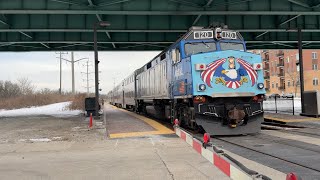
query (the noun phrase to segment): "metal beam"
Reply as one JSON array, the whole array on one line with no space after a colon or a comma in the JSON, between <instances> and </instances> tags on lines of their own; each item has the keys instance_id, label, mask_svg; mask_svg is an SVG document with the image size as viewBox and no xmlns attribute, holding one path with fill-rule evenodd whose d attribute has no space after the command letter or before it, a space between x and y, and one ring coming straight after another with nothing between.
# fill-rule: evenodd
<instances>
[{"instance_id":1,"label":"metal beam","mask_svg":"<svg viewBox=\"0 0 320 180\"><path fill-rule=\"evenodd\" d=\"M1 42L0 47L7 46L9 46L15 43L2 43Z\"/></svg>"},{"instance_id":2,"label":"metal beam","mask_svg":"<svg viewBox=\"0 0 320 180\"><path fill-rule=\"evenodd\" d=\"M32 36L25 33L21 31L15 31L18 32L21 34L22 34L27 37L32 39L33 37ZM4 24L10 27L10 23L9 25L7 22L0 20L0 23Z\"/></svg>"},{"instance_id":3,"label":"metal beam","mask_svg":"<svg viewBox=\"0 0 320 180\"><path fill-rule=\"evenodd\" d=\"M31 39L34 38L32 36L25 33L21 31L18 31L18 32Z\"/></svg>"},{"instance_id":4,"label":"metal beam","mask_svg":"<svg viewBox=\"0 0 320 180\"><path fill-rule=\"evenodd\" d=\"M198 8L203 7L201 5L190 1L180 0L168 0L175 3L182 4L188 6L197 7Z\"/></svg>"},{"instance_id":5,"label":"metal beam","mask_svg":"<svg viewBox=\"0 0 320 180\"><path fill-rule=\"evenodd\" d=\"M297 5L308 8L312 8L309 6L309 4L302 2L298 0L287 0L290 2Z\"/></svg>"},{"instance_id":6,"label":"metal beam","mask_svg":"<svg viewBox=\"0 0 320 180\"><path fill-rule=\"evenodd\" d=\"M214 0L208 0L208 3L207 1L206 5L203 6L203 8L209 7L213 1ZM198 22L202 15L198 15L194 21L192 25L194 25Z\"/></svg>"},{"instance_id":7,"label":"metal beam","mask_svg":"<svg viewBox=\"0 0 320 180\"><path fill-rule=\"evenodd\" d=\"M43 43L40 43L40 44L49 49L50 49L50 46L47 45Z\"/></svg>"},{"instance_id":8,"label":"metal beam","mask_svg":"<svg viewBox=\"0 0 320 180\"><path fill-rule=\"evenodd\" d=\"M301 45L304 46L311 44L311 42L308 42L303 44Z\"/></svg>"},{"instance_id":9,"label":"metal beam","mask_svg":"<svg viewBox=\"0 0 320 180\"><path fill-rule=\"evenodd\" d=\"M273 15L302 15L306 16L307 15L320 15L320 11L119 11L97 10L91 10L87 9L79 10L37 10L25 9L23 10L0 10L0 14L90 14L94 15L97 14L120 15Z\"/></svg>"},{"instance_id":10,"label":"metal beam","mask_svg":"<svg viewBox=\"0 0 320 180\"><path fill-rule=\"evenodd\" d=\"M91 29L34 29L30 28L32 29L0 29L0 32L17 32L21 31L26 32L93 32L93 30ZM133 32L140 32L147 33L160 32L179 33L183 33L188 31L186 30L174 30L166 29L168 30L162 29L156 29L152 30L148 29L110 29L100 29L96 31L99 32L122 32L126 33Z\"/></svg>"},{"instance_id":11,"label":"metal beam","mask_svg":"<svg viewBox=\"0 0 320 180\"><path fill-rule=\"evenodd\" d=\"M300 16L302 15L300 14L295 16L291 18L290 18L287 20L279 24L278 26L281 26L299 17ZM265 34L266 34L270 31L265 31L265 32L260 34L255 37L256 39L264 35Z\"/></svg>"},{"instance_id":12,"label":"metal beam","mask_svg":"<svg viewBox=\"0 0 320 180\"><path fill-rule=\"evenodd\" d=\"M109 29L100 29L96 31L99 32L113 32L128 33L132 32L137 33L139 32L144 33L152 33L156 32L169 33L183 33L187 32L187 30L181 29L174 30L168 29ZM26 32L93 32L93 30L91 29L42 29L34 29L30 28L32 29L0 29L0 32L21 32L19 31ZM273 32L296 32L296 31L285 29L234 29L235 31L242 32L266 32L264 31ZM302 29L302 32L320 32L320 29Z\"/></svg>"},{"instance_id":13,"label":"metal beam","mask_svg":"<svg viewBox=\"0 0 320 180\"><path fill-rule=\"evenodd\" d=\"M131 1L132 0L114 0L116 1L106 2L105 2L97 4L98 7L108 6L116 4L123 3Z\"/></svg>"},{"instance_id":14,"label":"metal beam","mask_svg":"<svg viewBox=\"0 0 320 180\"><path fill-rule=\"evenodd\" d=\"M89 6L95 6L95 4L91 1L93 0L88 0ZM102 21L102 20L99 14L95 14L98 20L98 21ZM109 32L105 31L106 34L111 41L111 37L109 33ZM113 48L116 48L115 44L113 42L112 44ZM117 1L117 3L122 3L118 1ZM110 3L112 2L109 2L109 5L112 5ZM128 1L130 0L125 0ZM102 4L98 5L99 6ZM123 0L119 0L121 1ZM113 3L115 3L114 1ZM96 30L95 32L97 32Z\"/></svg>"},{"instance_id":15,"label":"metal beam","mask_svg":"<svg viewBox=\"0 0 320 180\"><path fill-rule=\"evenodd\" d=\"M79 3L74 1L69 0L65 1L67 0L48 0L51 1L59 3L67 4L71 5L86 6L86 4Z\"/></svg>"},{"instance_id":16,"label":"metal beam","mask_svg":"<svg viewBox=\"0 0 320 180\"><path fill-rule=\"evenodd\" d=\"M4 45L4 43L27 44L38 44L42 43L49 44L91 44L94 42L90 41L12 41L10 42L2 42ZM175 42L173 41L100 41L97 43L102 44L113 44L111 43L120 44L170 44ZM246 43L254 43L258 44L269 43L286 43L293 44L297 42L295 41L288 41L284 40L274 41L252 41L248 40L250 41L246 41ZM320 40L316 40L312 41L308 40L302 41L304 43L309 43L307 42L314 43L320 43Z\"/></svg>"},{"instance_id":17,"label":"metal beam","mask_svg":"<svg viewBox=\"0 0 320 180\"><path fill-rule=\"evenodd\" d=\"M96 14L97 19L100 21L102 21L102 20L99 14ZM111 41L111 37L109 33L109 32L105 31L106 34ZM116 48L115 44L113 42L112 44L113 48Z\"/></svg>"},{"instance_id":18,"label":"metal beam","mask_svg":"<svg viewBox=\"0 0 320 180\"><path fill-rule=\"evenodd\" d=\"M256 39L268 33L270 31L266 31L256 36L255 39Z\"/></svg>"},{"instance_id":19,"label":"metal beam","mask_svg":"<svg viewBox=\"0 0 320 180\"><path fill-rule=\"evenodd\" d=\"M61 46L55 47L56 48L61 48L70 47L74 46L85 45L85 43L82 43L78 44L74 44Z\"/></svg>"},{"instance_id":20,"label":"metal beam","mask_svg":"<svg viewBox=\"0 0 320 180\"><path fill-rule=\"evenodd\" d=\"M0 20L0 23L4 24L8 26L10 25L4 21Z\"/></svg>"},{"instance_id":21,"label":"metal beam","mask_svg":"<svg viewBox=\"0 0 320 180\"><path fill-rule=\"evenodd\" d=\"M284 46L294 48L296 47L291 45L280 43L274 42L273 44Z\"/></svg>"},{"instance_id":22,"label":"metal beam","mask_svg":"<svg viewBox=\"0 0 320 180\"><path fill-rule=\"evenodd\" d=\"M94 6L95 6L92 1L93 0L88 0L89 6L93 7Z\"/></svg>"},{"instance_id":23,"label":"metal beam","mask_svg":"<svg viewBox=\"0 0 320 180\"><path fill-rule=\"evenodd\" d=\"M291 18L289 18L289 19L285 21L278 25L281 26L299 17L300 16L302 16L300 14L295 16Z\"/></svg>"}]
</instances>

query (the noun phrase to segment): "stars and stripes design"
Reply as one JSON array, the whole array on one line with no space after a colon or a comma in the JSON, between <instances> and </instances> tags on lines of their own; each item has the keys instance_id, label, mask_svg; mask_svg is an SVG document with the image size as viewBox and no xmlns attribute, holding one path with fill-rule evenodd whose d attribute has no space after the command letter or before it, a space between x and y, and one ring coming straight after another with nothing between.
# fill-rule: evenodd
<instances>
[{"instance_id":1,"label":"stars and stripes design","mask_svg":"<svg viewBox=\"0 0 320 180\"><path fill-rule=\"evenodd\" d=\"M242 59L238 58L237 61L239 64L243 66L247 73L250 80L251 80L252 84L253 87L256 82L258 77L257 72L253 69L252 65L251 65L246 61L245 61Z\"/></svg>"},{"instance_id":2,"label":"stars and stripes design","mask_svg":"<svg viewBox=\"0 0 320 180\"><path fill-rule=\"evenodd\" d=\"M203 71L202 71L200 75L203 81L210 87L212 87L212 83L211 85L214 76L220 77L223 75L219 72L215 73L217 69L221 66L226 62L226 58L222 58L224 59L219 59L207 65L206 69ZM251 64L244 60L239 58L237 58L236 61L237 62L240 64L240 68L238 68L245 72L237 75L244 76L248 76L249 80L250 79L252 87L256 82L258 77L257 73L253 68ZM226 80L225 82L225 86L229 88L235 89L239 88L242 84L239 80L240 79L234 80Z\"/></svg>"},{"instance_id":3,"label":"stars and stripes design","mask_svg":"<svg viewBox=\"0 0 320 180\"><path fill-rule=\"evenodd\" d=\"M226 87L230 88L235 89L239 88L241 85L240 81L226 81L226 85L225 83Z\"/></svg>"},{"instance_id":4,"label":"stars and stripes design","mask_svg":"<svg viewBox=\"0 0 320 180\"><path fill-rule=\"evenodd\" d=\"M224 63L225 63L226 59L220 59L218 60L217 60L207 65L207 66L206 70L202 71L201 73L201 77L204 82L210 87L212 87L211 84L211 83L215 70Z\"/></svg>"}]
</instances>

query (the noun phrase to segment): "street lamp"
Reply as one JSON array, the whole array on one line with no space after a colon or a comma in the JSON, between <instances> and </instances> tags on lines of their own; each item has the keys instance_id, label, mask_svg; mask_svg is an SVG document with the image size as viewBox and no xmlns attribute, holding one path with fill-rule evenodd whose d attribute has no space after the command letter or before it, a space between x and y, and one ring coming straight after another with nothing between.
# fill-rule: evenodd
<instances>
[{"instance_id":1,"label":"street lamp","mask_svg":"<svg viewBox=\"0 0 320 180\"><path fill-rule=\"evenodd\" d=\"M96 118L99 118L99 77L98 62L99 64L98 55L97 38L97 26L104 27L110 26L110 23L103 21L98 21L100 22L96 22L93 27L94 29L94 50L95 68L95 95L96 99L95 110Z\"/></svg>"}]
</instances>

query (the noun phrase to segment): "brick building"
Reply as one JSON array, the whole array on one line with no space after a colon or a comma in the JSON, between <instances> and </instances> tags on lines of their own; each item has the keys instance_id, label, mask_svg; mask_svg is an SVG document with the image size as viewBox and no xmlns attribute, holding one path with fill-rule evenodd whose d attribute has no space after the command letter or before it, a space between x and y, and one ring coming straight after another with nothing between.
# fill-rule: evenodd
<instances>
[{"instance_id":1,"label":"brick building","mask_svg":"<svg viewBox=\"0 0 320 180\"><path fill-rule=\"evenodd\" d=\"M290 93L296 94L296 96L300 96L300 90L299 65L296 64L299 59L298 50L265 50L259 51L255 50L254 53L260 54L263 60L264 70L265 86L268 94L279 93L277 94ZM318 58L318 54L320 54L320 50L303 50L304 79L304 83L305 91L314 90L320 90L319 80L320 78L320 72L318 69L319 63Z\"/></svg>"}]
</instances>

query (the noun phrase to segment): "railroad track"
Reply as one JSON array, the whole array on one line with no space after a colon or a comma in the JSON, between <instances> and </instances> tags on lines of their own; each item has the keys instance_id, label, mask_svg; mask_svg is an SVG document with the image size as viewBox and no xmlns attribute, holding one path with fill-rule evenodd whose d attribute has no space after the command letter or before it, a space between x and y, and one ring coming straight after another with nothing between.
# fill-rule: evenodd
<instances>
[{"instance_id":1,"label":"railroad track","mask_svg":"<svg viewBox=\"0 0 320 180\"><path fill-rule=\"evenodd\" d=\"M262 150L258 150L245 145L241 144L241 141L237 141L235 142L227 139L231 137L226 137L212 136L213 140L213 146L217 146L215 142L221 141L222 142L230 144L234 146L260 154L262 156L267 156L269 160L276 159L286 164L290 164L295 166L319 173L320 173L320 168L314 167L309 166L300 162L296 162L287 158L278 156L276 154L272 154ZM302 146L298 146L284 141L285 140L272 139L261 137L257 135L248 135L246 136L232 136L234 140L234 138L248 137L261 140L260 142L272 143L274 144L275 143L301 149L306 151L310 151L314 153L318 153L320 156L320 150L316 149L317 148L314 149ZM180 128L187 132L191 134L195 137L201 140L203 136L203 134L197 133L191 130ZM229 150L228 149L224 147L225 150ZM228 151L232 152L232 149Z\"/></svg>"},{"instance_id":2,"label":"railroad track","mask_svg":"<svg viewBox=\"0 0 320 180\"><path fill-rule=\"evenodd\" d=\"M241 143L237 143L224 139L225 138L214 137L214 139L228 143L238 147L243 148L247 150L249 150L263 155L266 156L276 159L280 160L287 163L293 164L297 166L302 167L306 169L307 169L320 173L320 169L308 166L301 163L295 162L281 157L268 153L251 148L240 144ZM314 152L320 153L319 151L316 151L312 150ZM309 151L310 151L310 149L304 149ZM279 142L274 141L274 142L279 143ZM301 148L302 149L301 147L297 147L297 148ZM285 145L287 145L286 143Z\"/></svg>"},{"instance_id":3,"label":"railroad track","mask_svg":"<svg viewBox=\"0 0 320 180\"><path fill-rule=\"evenodd\" d=\"M263 122L262 125L262 129L273 130L279 130L283 132L294 134L310 135L319 137L320 135L320 134L316 133L307 132L303 131L299 131L299 129L308 129L319 130L320 132L320 128L310 127L301 126L291 125L282 124L269 122Z\"/></svg>"}]
</instances>

